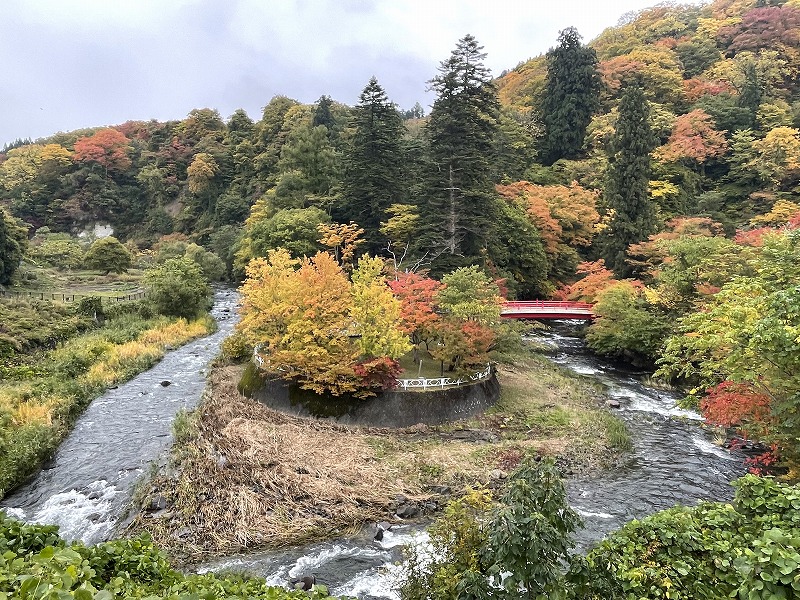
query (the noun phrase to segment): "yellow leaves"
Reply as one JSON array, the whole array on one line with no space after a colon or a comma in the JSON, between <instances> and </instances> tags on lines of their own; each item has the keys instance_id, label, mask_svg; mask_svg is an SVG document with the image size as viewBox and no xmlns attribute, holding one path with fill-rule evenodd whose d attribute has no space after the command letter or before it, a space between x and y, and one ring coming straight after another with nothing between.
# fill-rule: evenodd
<instances>
[{"instance_id":1,"label":"yellow leaves","mask_svg":"<svg viewBox=\"0 0 800 600\"><path fill-rule=\"evenodd\" d=\"M787 200L778 200L769 212L763 215L759 215L750 220L751 224L757 226L769 226L782 225L786 223L791 219L800 213L800 205L794 203Z\"/></svg>"},{"instance_id":2,"label":"yellow leaves","mask_svg":"<svg viewBox=\"0 0 800 600\"><path fill-rule=\"evenodd\" d=\"M320 234L319 242L324 245L332 249L334 255L341 264L347 266L352 266L356 249L366 241L359 238L365 231L355 223L351 221L348 225L334 223L328 224L321 224L317 227Z\"/></svg>"},{"instance_id":3,"label":"yellow leaves","mask_svg":"<svg viewBox=\"0 0 800 600\"><path fill-rule=\"evenodd\" d=\"M194 194L198 195L207 190L212 179L216 176L219 171L219 166L211 154L201 152L196 155L187 169L187 176L189 191Z\"/></svg>"},{"instance_id":4,"label":"yellow leaves","mask_svg":"<svg viewBox=\"0 0 800 600\"><path fill-rule=\"evenodd\" d=\"M650 198L658 204L674 199L680 194L680 188L676 185L668 181L656 180L651 180L649 186Z\"/></svg>"},{"instance_id":5,"label":"yellow leaves","mask_svg":"<svg viewBox=\"0 0 800 600\"><path fill-rule=\"evenodd\" d=\"M412 205L402 204L393 204L385 211L391 217L386 221L381 223L380 232L394 243L407 243L419 229L419 222L420 218L416 207Z\"/></svg>"},{"instance_id":6,"label":"yellow leaves","mask_svg":"<svg viewBox=\"0 0 800 600\"><path fill-rule=\"evenodd\" d=\"M62 166L66 166L72 162L72 154L70 151L58 144L53 143L42 146L40 155L42 162L50 162Z\"/></svg>"},{"instance_id":7,"label":"yellow leaves","mask_svg":"<svg viewBox=\"0 0 800 600\"><path fill-rule=\"evenodd\" d=\"M33 183L41 175L43 167L63 167L70 164L72 153L58 144L29 144L8 151L6 161L0 165L0 174L3 180L3 184L6 189L12 189L16 187Z\"/></svg>"},{"instance_id":8,"label":"yellow leaves","mask_svg":"<svg viewBox=\"0 0 800 600\"><path fill-rule=\"evenodd\" d=\"M382 259L362 256L352 276L352 306L350 313L359 335L358 344L361 355L365 357L388 356L392 358L398 358L410 350L411 346L409 339L400 329L401 319L401 303L390 290L383 275L384 263Z\"/></svg>"},{"instance_id":9,"label":"yellow leaves","mask_svg":"<svg viewBox=\"0 0 800 600\"><path fill-rule=\"evenodd\" d=\"M411 348L408 339L400 330L400 303L392 294L383 275L384 262L378 258L362 257L350 283L342 268L329 253L319 253L310 259L294 260L286 250L279 249L270 253L268 259L254 259L248 267L246 280L242 287L243 307L238 330L258 351L268 368L286 378L295 379L305 388L336 395L360 391L360 381L354 369L359 362L379 357L397 358Z\"/></svg>"},{"instance_id":10,"label":"yellow leaves","mask_svg":"<svg viewBox=\"0 0 800 600\"><path fill-rule=\"evenodd\" d=\"M788 127L778 127L769 131L763 139L754 141L752 145L758 156L753 166L759 167L776 183L787 177L790 173L800 169L800 130Z\"/></svg>"}]
</instances>

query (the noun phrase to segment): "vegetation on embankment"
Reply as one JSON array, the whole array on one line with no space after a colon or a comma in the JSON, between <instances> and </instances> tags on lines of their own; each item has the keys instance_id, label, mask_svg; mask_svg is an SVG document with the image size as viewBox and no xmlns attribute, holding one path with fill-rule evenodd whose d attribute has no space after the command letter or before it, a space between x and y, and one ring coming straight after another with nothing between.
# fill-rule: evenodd
<instances>
[{"instance_id":1,"label":"vegetation on embankment","mask_svg":"<svg viewBox=\"0 0 800 600\"><path fill-rule=\"evenodd\" d=\"M177 600L194 598L283 600L328 598L323 585L310 592L284 590L270 586L262 579L229 574L184 575L171 567L165 556L146 539L117 540L88 547L80 543L67 544L58 536L57 527L46 525L26 525L0 514L0 598L74 598L84 600L105 600L113 598L168 598Z\"/></svg>"},{"instance_id":2,"label":"vegetation on embankment","mask_svg":"<svg viewBox=\"0 0 800 600\"><path fill-rule=\"evenodd\" d=\"M600 408L600 389L581 379L570 376L544 359L527 356L498 370L504 393L497 405L480 417L439 427L419 426L403 429L351 428L328 422L285 415L241 395L236 388L242 372L241 366L217 366L211 375L206 394L195 414L177 419L172 468L152 480L142 495L144 512L134 521L133 532L146 531L175 558L186 562L258 548L292 545L356 530L369 521L391 519L399 504L411 505L423 514L440 508L451 494L472 485L501 486L507 475L528 453L552 455L566 472L588 472L615 461L617 453L631 444L619 422ZM165 501L167 508L151 512L158 505Z\"/></svg>"},{"instance_id":3,"label":"vegetation on embankment","mask_svg":"<svg viewBox=\"0 0 800 600\"><path fill-rule=\"evenodd\" d=\"M150 367L163 357L166 350L210 333L216 325L208 315L189 321L154 315L141 303L129 303L103 308L98 298L70 306L48 302L15 301L0 303L0 355L3 359L0 365L0 497L29 477L65 437L74 421L90 401L110 386L126 380ZM101 315L105 313L104 325L99 326L94 313Z\"/></svg>"},{"instance_id":4,"label":"vegetation on embankment","mask_svg":"<svg viewBox=\"0 0 800 600\"><path fill-rule=\"evenodd\" d=\"M430 548L412 548L399 587L401 600L450 600L454 598L490 598L509 600L522 597L573 600L627 600L631 599L718 600L733 598L757 600L797 598L800 585L800 486L781 485L770 479L747 476L734 482L737 492L733 503L704 502L694 507L674 507L631 522L603 540L585 556L569 553L580 518L567 504L564 486L551 462L526 460L510 477L507 487L497 496L485 489L472 490L449 504L444 515L430 529Z\"/></svg>"}]
</instances>

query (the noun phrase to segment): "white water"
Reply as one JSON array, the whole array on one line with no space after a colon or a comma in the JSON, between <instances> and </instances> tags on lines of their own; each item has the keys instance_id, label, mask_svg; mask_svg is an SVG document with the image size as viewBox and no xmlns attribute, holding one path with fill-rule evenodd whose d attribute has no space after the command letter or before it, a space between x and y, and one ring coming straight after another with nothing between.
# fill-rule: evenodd
<instances>
[{"instance_id":1,"label":"white water","mask_svg":"<svg viewBox=\"0 0 800 600\"><path fill-rule=\"evenodd\" d=\"M236 297L218 296L215 314L220 322L220 332L170 353L158 366L94 401L47 469L3 503L9 513L32 521L59 524L65 537L91 542L106 539L129 499L132 484L149 462L163 456L170 443L170 425L178 408L196 405L203 387L206 363L218 353L219 344L233 325L232 310ZM574 336L550 333L538 341L553 351L552 361L605 385L608 395L620 401L620 416L630 429L635 447L620 468L599 477L567 480L570 502L584 519L585 527L577 537L581 550L634 517L638 518L678 503L691 504L698 500L722 500L731 497L729 481L742 473L741 457L717 446L698 425L698 414L677 407L674 394L645 387L634 373L622 372L586 353L581 342ZM288 587L293 579L312 574L334 594L357 597L362 600L397 599L394 588L402 572L402 546L413 543L424 552L427 547L427 533L407 527L385 532L381 542L372 540L373 529L355 538L323 543L286 552L259 553L225 558L203 566L200 571L234 570L262 576L273 585ZM160 380L171 380L174 384L163 389Z\"/></svg>"},{"instance_id":2,"label":"white water","mask_svg":"<svg viewBox=\"0 0 800 600\"><path fill-rule=\"evenodd\" d=\"M221 290L215 293L215 303L212 313L218 324L218 330L210 336L191 342L169 353L151 369L106 392L91 403L54 456L32 480L15 491L0 503L0 508L25 521L59 525L62 537L93 543L109 539L119 518L127 508L133 486L151 462L163 459L171 443L171 424L179 409L194 407L204 389L207 365L218 353L221 342L232 331L238 294L229 290ZM170 381L170 386L162 386L161 381Z\"/></svg>"}]
</instances>

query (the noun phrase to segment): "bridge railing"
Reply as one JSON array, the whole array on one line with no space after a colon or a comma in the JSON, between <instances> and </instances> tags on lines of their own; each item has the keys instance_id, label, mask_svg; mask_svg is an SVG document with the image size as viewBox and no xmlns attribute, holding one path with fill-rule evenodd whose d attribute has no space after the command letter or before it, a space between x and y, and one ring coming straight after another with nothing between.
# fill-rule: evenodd
<instances>
[{"instance_id":1,"label":"bridge railing","mask_svg":"<svg viewBox=\"0 0 800 600\"><path fill-rule=\"evenodd\" d=\"M502 308L518 309L527 308L547 308L570 309L576 309L591 310L594 306L589 303L569 301L509 301L503 303Z\"/></svg>"}]
</instances>

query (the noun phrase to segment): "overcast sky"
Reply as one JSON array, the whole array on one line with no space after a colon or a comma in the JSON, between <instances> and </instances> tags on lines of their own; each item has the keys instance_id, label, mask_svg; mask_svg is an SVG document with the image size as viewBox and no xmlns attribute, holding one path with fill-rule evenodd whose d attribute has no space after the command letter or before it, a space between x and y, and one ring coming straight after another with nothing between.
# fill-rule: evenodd
<instances>
[{"instance_id":1,"label":"overcast sky","mask_svg":"<svg viewBox=\"0 0 800 600\"><path fill-rule=\"evenodd\" d=\"M553 47L559 30L574 25L587 41L618 21L621 14L656 4L651 0L0 0L0 145L18 138L36 138L77 128L117 124L127 120L182 119L192 108L215 107L225 119L237 108L244 108L255 121L271 97L281 94L311 103L324 94L352 106L371 76L376 76L394 102L406 109L418 101L427 109L433 99L425 85L462 36L471 32L485 48L487 64L495 75Z\"/></svg>"}]
</instances>

